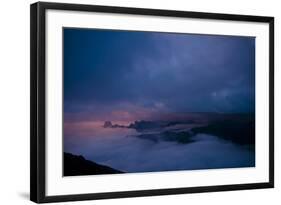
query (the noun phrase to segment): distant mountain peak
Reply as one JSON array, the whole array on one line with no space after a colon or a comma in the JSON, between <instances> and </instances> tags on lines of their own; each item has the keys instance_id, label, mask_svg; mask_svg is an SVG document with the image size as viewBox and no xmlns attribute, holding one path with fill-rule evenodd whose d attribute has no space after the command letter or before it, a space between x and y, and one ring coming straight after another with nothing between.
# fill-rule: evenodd
<instances>
[{"instance_id":1,"label":"distant mountain peak","mask_svg":"<svg viewBox=\"0 0 281 205\"><path fill-rule=\"evenodd\" d=\"M103 127L105 128L112 127L112 125L111 121L105 121Z\"/></svg>"}]
</instances>

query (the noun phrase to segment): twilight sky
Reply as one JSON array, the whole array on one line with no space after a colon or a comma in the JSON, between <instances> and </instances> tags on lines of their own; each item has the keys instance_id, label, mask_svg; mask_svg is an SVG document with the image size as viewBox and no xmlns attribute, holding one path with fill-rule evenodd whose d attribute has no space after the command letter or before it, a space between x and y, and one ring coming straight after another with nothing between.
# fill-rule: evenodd
<instances>
[{"instance_id":1,"label":"twilight sky","mask_svg":"<svg viewBox=\"0 0 281 205\"><path fill-rule=\"evenodd\" d=\"M83 121L95 120L130 121L149 118L160 113L205 112L222 112L229 113L254 112L255 108L255 37L245 37L209 35L177 34L149 32L115 31L110 30L78 29L64 28L64 111L66 120Z\"/></svg>"}]
</instances>

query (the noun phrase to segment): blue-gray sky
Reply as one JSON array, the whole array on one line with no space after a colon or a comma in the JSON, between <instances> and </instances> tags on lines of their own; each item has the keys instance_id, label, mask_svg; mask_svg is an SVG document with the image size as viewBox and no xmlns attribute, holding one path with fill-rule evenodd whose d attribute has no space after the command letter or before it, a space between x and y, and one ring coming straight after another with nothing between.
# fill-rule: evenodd
<instances>
[{"instance_id":1,"label":"blue-gray sky","mask_svg":"<svg viewBox=\"0 0 281 205\"><path fill-rule=\"evenodd\" d=\"M208 112L238 113L243 112L254 112L255 108L255 37L250 37L207 35L160 33L154 32L143 32L64 28L64 110L66 118L72 118L82 120L101 120L112 118L119 120L126 120L144 118L159 113Z\"/></svg>"}]
</instances>

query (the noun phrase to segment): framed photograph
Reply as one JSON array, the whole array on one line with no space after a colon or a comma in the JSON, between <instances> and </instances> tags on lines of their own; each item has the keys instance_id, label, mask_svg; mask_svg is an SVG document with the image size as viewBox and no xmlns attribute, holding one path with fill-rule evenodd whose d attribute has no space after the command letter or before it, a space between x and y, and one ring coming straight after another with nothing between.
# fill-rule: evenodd
<instances>
[{"instance_id":1,"label":"framed photograph","mask_svg":"<svg viewBox=\"0 0 281 205\"><path fill-rule=\"evenodd\" d=\"M165 10L40 2L31 5L31 167L30 198L34 203L101 199L221 191L266 188L274 188L274 21L273 17Z\"/></svg>"}]
</instances>

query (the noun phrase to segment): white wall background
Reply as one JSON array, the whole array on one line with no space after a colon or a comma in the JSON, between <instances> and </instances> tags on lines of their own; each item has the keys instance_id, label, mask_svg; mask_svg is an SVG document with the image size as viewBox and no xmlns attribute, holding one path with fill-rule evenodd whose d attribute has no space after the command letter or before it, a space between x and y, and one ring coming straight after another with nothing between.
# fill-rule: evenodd
<instances>
[{"instance_id":1,"label":"white wall background","mask_svg":"<svg viewBox=\"0 0 281 205\"><path fill-rule=\"evenodd\" d=\"M0 11L0 95L0 196L0 204L32 204L29 200L29 4L35 2L28 0L9 0L1 2ZM281 142L280 138L281 132L281 93L279 90L281 83L280 59L278 58L281 47L280 43L281 27L281 15L279 1L275 0L260 1L258 0L210 0L174 0L170 1L158 0L120 0L116 1L112 0L86 0L82 1L74 0L60 0L60 2L78 3L152 8L194 11L258 15L266 15L275 17L275 103L275 165L276 189L270 189L210 193L150 197L119 199L62 203L65 204L96 204L100 205L153 204L203 204L214 205L226 204L230 205L245 204L280 204L281 196L281 179L279 176L281 169L280 157L281 153Z\"/></svg>"}]
</instances>

